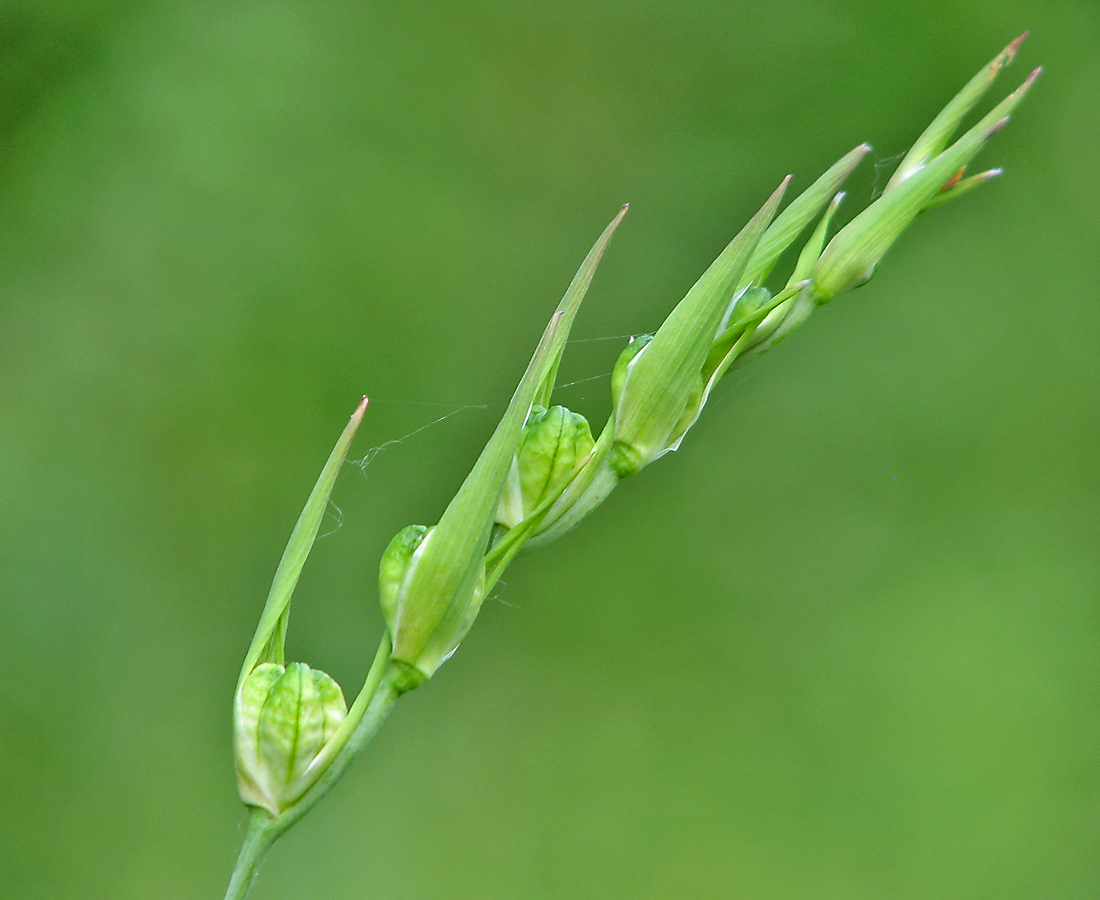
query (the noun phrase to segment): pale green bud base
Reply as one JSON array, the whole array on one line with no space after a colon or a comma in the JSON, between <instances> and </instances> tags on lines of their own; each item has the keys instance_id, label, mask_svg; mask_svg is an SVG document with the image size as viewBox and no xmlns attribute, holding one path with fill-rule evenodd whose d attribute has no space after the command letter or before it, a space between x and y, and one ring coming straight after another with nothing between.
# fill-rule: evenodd
<instances>
[{"instance_id":1,"label":"pale green bud base","mask_svg":"<svg viewBox=\"0 0 1100 900\"><path fill-rule=\"evenodd\" d=\"M392 682L394 689L399 696L419 687L427 681L430 676L412 664L402 660L395 659L391 661Z\"/></svg>"},{"instance_id":2,"label":"pale green bud base","mask_svg":"<svg viewBox=\"0 0 1100 900\"><path fill-rule=\"evenodd\" d=\"M329 740L338 734L348 712L341 689L331 677L302 663L293 663L285 667L275 663L262 663L246 678L238 694L234 727L238 786L245 804L265 808L275 815L294 804L314 780L318 758Z\"/></svg>"}]
</instances>

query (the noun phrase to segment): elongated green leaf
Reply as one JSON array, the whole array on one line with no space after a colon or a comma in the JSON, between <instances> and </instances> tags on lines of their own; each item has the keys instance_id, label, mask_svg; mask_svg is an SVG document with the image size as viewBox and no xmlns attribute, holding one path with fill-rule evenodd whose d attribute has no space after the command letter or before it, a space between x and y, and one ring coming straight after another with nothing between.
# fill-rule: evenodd
<instances>
[{"instance_id":1,"label":"elongated green leaf","mask_svg":"<svg viewBox=\"0 0 1100 900\"><path fill-rule=\"evenodd\" d=\"M395 614L391 629L394 645L393 657L430 676L457 646L476 616L481 600L476 588L483 575L483 557L505 478L536 394L551 369L561 334L561 324L566 314L560 310L554 314L502 418L474 466L439 521L423 541L395 605Z\"/></svg>"},{"instance_id":2,"label":"elongated green leaf","mask_svg":"<svg viewBox=\"0 0 1100 900\"><path fill-rule=\"evenodd\" d=\"M550 407L550 401L564 349L577 312L586 294L598 266L613 234L628 211L629 205L625 204L609 224L591 249L574 277L557 309L562 315L555 344L550 368L534 398L534 404L546 408Z\"/></svg>"},{"instance_id":3,"label":"elongated green leaf","mask_svg":"<svg viewBox=\"0 0 1100 900\"><path fill-rule=\"evenodd\" d=\"M259 662L272 662L282 665L284 661L284 642L291 598L306 560L314 543L334 485L353 439L367 408L369 398L363 397L331 453L300 515L278 565L266 603L240 673L238 687Z\"/></svg>"}]
</instances>

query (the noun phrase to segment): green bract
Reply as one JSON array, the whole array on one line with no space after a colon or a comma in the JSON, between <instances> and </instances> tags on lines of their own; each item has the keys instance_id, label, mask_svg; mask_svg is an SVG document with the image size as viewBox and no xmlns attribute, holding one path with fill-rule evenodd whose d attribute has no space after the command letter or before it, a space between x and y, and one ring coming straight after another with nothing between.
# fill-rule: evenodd
<instances>
[{"instance_id":1,"label":"green bract","mask_svg":"<svg viewBox=\"0 0 1100 900\"><path fill-rule=\"evenodd\" d=\"M773 216L789 182L788 178L689 291L650 341L636 351L617 374L618 394L613 398L615 430L609 465L621 478L634 473L677 446L696 415L703 389L702 368L726 310L734 298L734 291Z\"/></svg>"},{"instance_id":2,"label":"green bract","mask_svg":"<svg viewBox=\"0 0 1100 900\"><path fill-rule=\"evenodd\" d=\"M387 553L395 562L384 567L384 610L393 645L392 660L404 670L397 687L405 691L421 685L454 652L476 618L486 592L499 575L487 569L485 554L505 483L533 409L549 398L572 323L608 241L625 213L625 206L593 247L544 332L542 338L498 426L471 471L436 526L425 531L410 551L410 539L398 537ZM534 522L526 522L498 544L502 548L490 563L507 562L521 546Z\"/></svg>"},{"instance_id":3,"label":"green bract","mask_svg":"<svg viewBox=\"0 0 1100 900\"><path fill-rule=\"evenodd\" d=\"M293 530L278 566L265 606L240 672L237 688L239 693L245 679L259 663L270 661L282 664L284 660L284 647L292 595L305 563L315 540L335 482L368 405L367 397L363 397L329 457Z\"/></svg>"}]
</instances>

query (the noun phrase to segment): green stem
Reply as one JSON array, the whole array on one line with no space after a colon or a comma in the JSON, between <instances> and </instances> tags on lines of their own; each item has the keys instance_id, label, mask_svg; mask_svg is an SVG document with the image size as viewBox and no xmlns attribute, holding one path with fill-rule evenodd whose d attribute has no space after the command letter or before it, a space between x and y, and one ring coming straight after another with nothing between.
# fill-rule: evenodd
<instances>
[{"instance_id":1,"label":"green stem","mask_svg":"<svg viewBox=\"0 0 1100 900\"><path fill-rule=\"evenodd\" d=\"M225 900L244 900L248 893L265 856L275 839L270 829L273 820L269 813L265 810L254 807L250 809L248 829L225 896Z\"/></svg>"}]
</instances>

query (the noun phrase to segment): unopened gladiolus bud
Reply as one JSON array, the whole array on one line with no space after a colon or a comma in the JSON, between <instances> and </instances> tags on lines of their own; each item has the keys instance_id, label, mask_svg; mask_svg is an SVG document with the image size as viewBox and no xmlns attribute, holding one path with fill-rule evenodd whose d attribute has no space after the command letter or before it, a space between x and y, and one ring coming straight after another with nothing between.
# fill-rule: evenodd
<instances>
[{"instance_id":1,"label":"unopened gladiolus bud","mask_svg":"<svg viewBox=\"0 0 1100 900\"><path fill-rule=\"evenodd\" d=\"M607 462L620 478L634 473L678 446L686 428L694 421L704 389L703 367L717 332L747 266L774 215L790 179L785 179L766 203L695 284L648 343L637 349L629 360L618 362L618 391L614 403L615 428L613 445Z\"/></svg>"},{"instance_id":2,"label":"unopened gladiolus bud","mask_svg":"<svg viewBox=\"0 0 1100 900\"><path fill-rule=\"evenodd\" d=\"M406 528L391 544L381 569L383 606L392 641L392 665L403 673L395 686L401 693L421 685L453 654L475 620L489 585L521 546L525 535L518 535L498 553L493 574L486 571L486 550L506 482L534 405L546 406L571 326L607 244L626 211L624 206L591 250L555 312L499 424L472 469L436 526L421 533Z\"/></svg>"},{"instance_id":3,"label":"unopened gladiolus bud","mask_svg":"<svg viewBox=\"0 0 1100 900\"><path fill-rule=\"evenodd\" d=\"M449 574L443 554L429 555L437 527L411 525L401 530L391 541L380 560L379 571L379 601L389 631L394 637L393 665L399 671L394 684L402 693L420 686L454 651L476 617L485 593L484 570L478 555L471 586L459 586L449 603L418 602L418 597L430 596L422 586L428 579L417 569L425 564L437 570L436 577Z\"/></svg>"},{"instance_id":4,"label":"unopened gladiolus bud","mask_svg":"<svg viewBox=\"0 0 1100 900\"><path fill-rule=\"evenodd\" d=\"M437 524L420 535L408 528L395 538L386 554L389 560L381 569L384 610L393 645L392 661L404 674L397 687L402 692L422 685L454 652L475 620L486 592L484 554L504 483L535 395L547 376L566 337L559 330L563 314L560 310L554 315L501 420L477 462Z\"/></svg>"},{"instance_id":5,"label":"unopened gladiolus bud","mask_svg":"<svg viewBox=\"0 0 1100 900\"><path fill-rule=\"evenodd\" d=\"M418 560L418 552L434 529L421 525L410 525L398 532L388 545L381 558L379 566L379 593L380 605L390 634L402 633L408 642L410 635L410 626L400 620L402 612L408 609L409 604L405 601L404 594L410 582L413 568ZM428 676L423 670L401 659L394 659L400 672L397 682L398 689L403 692L419 686Z\"/></svg>"},{"instance_id":6,"label":"unopened gladiolus bud","mask_svg":"<svg viewBox=\"0 0 1100 900\"><path fill-rule=\"evenodd\" d=\"M649 463L677 447L684 434L696 418L705 386L705 382L701 368L684 380L687 390L667 393L668 408L678 407L679 415L669 428L665 422L648 432L649 441L638 438L632 440L616 439L607 458L607 464L619 479L636 473ZM618 409L634 365L644 357L653 340L654 335L643 335L632 340L619 356L612 374L612 400L614 408Z\"/></svg>"},{"instance_id":7,"label":"unopened gladiolus bud","mask_svg":"<svg viewBox=\"0 0 1100 900\"><path fill-rule=\"evenodd\" d=\"M1007 123L1009 115L1023 98L1039 74L1039 68L1032 72L1018 90L1005 99L946 150L942 149L960 120L979 99L1005 62L1015 51L1018 40L975 78L945 109L920 138L882 195L836 235L823 252L813 272L811 296L818 306L863 284L871 278L880 260L898 237L921 211L960 194L992 177L992 172L960 182L967 165L987 141Z\"/></svg>"},{"instance_id":8,"label":"unopened gladiolus bud","mask_svg":"<svg viewBox=\"0 0 1100 900\"><path fill-rule=\"evenodd\" d=\"M244 680L238 693L234 722L236 770L241 797L245 804L265 808L276 818L293 805L315 781L319 773L310 768L348 713L341 687L325 673L302 663L292 663L285 667L271 662L259 664Z\"/></svg>"},{"instance_id":9,"label":"unopened gladiolus bud","mask_svg":"<svg viewBox=\"0 0 1100 900\"><path fill-rule=\"evenodd\" d=\"M564 487L589 457L595 445L588 422L584 417L561 406L548 408L534 407L525 425L518 449L505 483L497 513L497 523L507 529L514 528L534 513L541 505ZM532 536L538 531L537 526L532 531Z\"/></svg>"},{"instance_id":10,"label":"unopened gladiolus bud","mask_svg":"<svg viewBox=\"0 0 1100 900\"><path fill-rule=\"evenodd\" d=\"M379 595L381 608L388 624L395 615L400 591L410 562L415 552L430 529L422 525L410 525L398 532L391 541L381 557L379 565Z\"/></svg>"}]
</instances>

